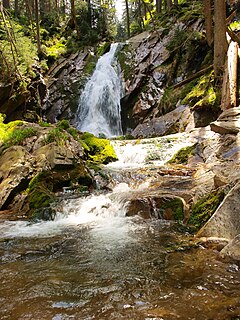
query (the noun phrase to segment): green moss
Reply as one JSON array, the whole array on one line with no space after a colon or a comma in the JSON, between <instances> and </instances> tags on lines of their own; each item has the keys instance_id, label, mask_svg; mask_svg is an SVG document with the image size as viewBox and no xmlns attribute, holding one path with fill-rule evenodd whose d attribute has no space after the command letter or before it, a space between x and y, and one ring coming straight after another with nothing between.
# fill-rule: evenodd
<instances>
[{"instance_id":1,"label":"green moss","mask_svg":"<svg viewBox=\"0 0 240 320\"><path fill-rule=\"evenodd\" d=\"M86 63L83 70L84 74L86 74L88 76L92 75L92 74L94 71L96 66L97 60L98 60L96 56L92 55L89 54L87 58Z\"/></svg>"},{"instance_id":2,"label":"green moss","mask_svg":"<svg viewBox=\"0 0 240 320\"><path fill-rule=\"evenodd\" d=\"M83 148L84 148L89 160L90 160L96 163L101 163L106 164L110 162L118 160L117 159L117 157L113 148L111 145L109 140L105 139L101 139L96 137L92 134L88 133L84 133L81 137L81 141Z\"/></svg>"},{"instance_id":3,"label":"green moss","mask_svg":"<svg viewBox=\"0 0 240 320\"><path fill-rule=\"evenodd\" d=\"M169 87L165 90L163 95L159 102L158 108L162 114L163 113L166 113L173 110L176 106L178 101L181 100L183 100L195 86L197 82L197 80L193 80L184 86L183 87L174 89L173 87Z\"/></svg>"},{"instance_id":4,"label":"green moss","mask_svg":"<svg viewBox=\"0 0 240 320\"><path fill-rule=\"evenodd\" d=\"M173 198L175 199L171 199L164 204L161 209L165 210L166 209L171 209L173 216L174 220L179 222L184 220L184 209L182 200L178 198Z\"/></svg>"},{"instance_id":5,"label":"green moss","mask_svg":"<svg viewBox=\"0 0 240 320\"><path fill-rule=\"evenodd\" d=\"M99 45L97 49L97 56L99 57L101 56L110 50L111 43L110 42L106 42L104 43Z\"/></svg>"},{"instance_id":6,"label":"green moss","mask_svg":"<svg viewBox=\"0 0 240 320\"><path fill-rule=\"evenodd\" d=\"M198 80L196 84L183 100L183 104L188 104L190 107L195 108L203 108L215 110L219 105L219 93L216 89L214 85L214 81L213 72L209 73L209 74L201 76Z\"/></svg>"},{"instance_id":7,"label":"green moss","mask_svg":"<svg viewBox=\"0 0 240 320\"><path fill-rule=\"evenodd\" d=\"M27 197L31 214L33 214L35 210L42 208L47 207L54 201L54 195L51 190L52 188L51 183L50 185L47 181L48 173L44 171L32 178L26 191L27 191L28 196Z\"/></svg>"},{"instance_id":8,"label":"green moss","mask_svg":"<svg viewBox=\"0 0 240 320\"><path fill-rule=\"evenodd\" d=\"M2 145L1 149L4 150L12 146L17 145L21 145L23 141L27 138L34 136L36 134L36 130L33 128L25 128L23 129L16 129L11 132L5 140L3 144Z\"/></svg>"},{"instance_id":9,"label":"green moss","mask_svg":"<svg viewBox=\"0 0 240 320\"><path fill-rule=\"evenodd\" d=\"M183 148L178 151L168 162L170 164L187 164L189 157L194 154L194 149L195 151L196 144L194 144L194 145L186 147Z\"/></svg>"},{"instance_id":10,"label":"green moss","mask_svg":"<svg viewBox=\"0 0 240 320\"><path fill-rule=\"evenodd\" d=\"M193 225L197 230L201 228L208 220L213 214L223 200L224 198L224 191L222 190L216 190L200 199L195 205L193 205L188 223L189 225Z\"/></svg>"},{"instance_id":11,"label":"green moss","mask_svg":"<svg viewBox=\"0 0 240 320\"><path fill-rule=\"evenodd\" d=\"M117 57L122 71L124 75L125 80L130 79L131 79L134 73L134 66L133 59L131 51L132 50L130 46L131 45L124 45L124 47L120 50L117 53Z\"/></svg>"}]
</instances>

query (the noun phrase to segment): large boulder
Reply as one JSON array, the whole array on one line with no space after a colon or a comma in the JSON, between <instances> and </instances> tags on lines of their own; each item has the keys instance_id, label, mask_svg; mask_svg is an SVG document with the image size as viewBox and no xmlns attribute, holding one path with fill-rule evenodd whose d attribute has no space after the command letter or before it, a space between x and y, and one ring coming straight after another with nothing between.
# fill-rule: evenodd
<instances>
[{"instance_id":1,"label":"large boulder","mask_svg":"<svg viewBox=\"0 0 240 320\"><path fill-rule=\"evenodd\" d=\"M31 179L34 172L33 162L30 154L21 146L13 146L8 149L1 155L0 160L0 210L5 210L13 200L15 196L27 188L28 184Z\"/></svg>"},{"instance_id":2,"label":"large boulder","mask_svg":"<svg viewBox=\"0 0 240 320\"><path fill-rule=\"evenodd\" d=\"M194 126L194 121L193 116L188 106L180 106L172 111L161 117L150 120L138 125L132 132L131 134L136 138L156 137L185 131L186 127L188 127L188 129L192 129Z\"/></svg>"},{"instance_id":3,"label":"large boulder","mask_svg":"<svg viewBox=\"0 0 240 320\"><path fill-rule=\"evenodd\" d=\"M42 207L49 207L51 203L55 200L58 192L63 190L63 187L70 187L77 190L83 188L92 188L94 185L94 180L91 173L84 163L83 158L85 156L82 145L78 141L73 138L71 134L59 126L57 127L48 125L44 127L36 124L32 124L24 122L19 126L14 122L8 125L2 124L5 129L10 131L8 140L4 140L1 146L0 165L0 210L12 209L21 212L21 214L31 216L40 210L42 213ZM12 133L14 133L18 140L14 139ZM27 133L31 133L31 135L24 135Z\"/></svg>"},{"instance_id":4,"label":"large boulder","mask_svg":"<svg viewBox=\"0 0 240 320\"><path fill-rule=\"evenodd\" d=\"M210 125L212 130L215 132L222 134L237 134L240 130L240 107L238 107L234 108L228 109L221 113L222 114L218 117L217 121L211 123Z\"/></svg>"},{"instance_id":5,"label":"large boulder","mask_svg":"<svg viewBox=\"0 0 240 320\"><path fill-rule=\"evenodd\" d=\"M202 237L223 237L228 239L232 239L240 233L240 217L239 210L240 188L240 183L237 183L230 191L216 211L213 215L198 233L197 236Z\"/></svg>"}]
</instances>

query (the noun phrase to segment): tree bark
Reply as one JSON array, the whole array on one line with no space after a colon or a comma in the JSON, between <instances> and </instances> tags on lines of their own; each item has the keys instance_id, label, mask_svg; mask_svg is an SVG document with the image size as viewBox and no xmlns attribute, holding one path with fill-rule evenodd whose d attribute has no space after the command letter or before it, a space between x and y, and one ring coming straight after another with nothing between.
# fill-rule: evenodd
<instances>
[{"instance_id":1,"label":"tree bark","mask_svg":"<svg viewBox=\"0 0 240 320\"><path fill-rule=\"evenodd\" d=\"M129 9L128 0L125 0L126 10L127 27L127 33L129 39L130 37L130 20Z\"/></svg>"},{"instance_id":2,"label":"tree bark","mask_svg":"<svg viewBox=\"0 0 240 320\"><path fill-rule=\"evenodd\" d=\"M156 11L158 14L162 12L162 0L156 0Z\"/></svg>"},{"instance_id":3,"label":"tree bark","mask_svg":"<svg viewBox=\"0 0 240 320\"><path fill-rule=\"evenodd\" d=\"M226 7L225 0L215 0L214 3L214 22L215 20L214 29L214 71L215 79L218 80L222 76L224 69L225 60L228 46L227 44L226 33Z\"/></svg>"},{"instance_id":4,"label":"tree bark","mask_svg":"<svg viewBox=\"0 0 240 320\"><path fill-rule=\"evenodd\" d=\"M165 0L166 2L167 10L169 11L172 7L172 0Z\"/></svg>"},{"instance_id":5,"label":"tree bark","mask_svg":"<svg viewBox=\"0 0 240 320\"><path fill-rule=\"evenodd\" d=\"M38 54L42 53L41 52L41 48L40 35L40 30L39 15L39 4L38 0L35 0L35 11L36 27L37 43L38 50Z\"/></svg>"},{"instance_id":6,"label":"tree bark","mask_svg":"<svg viewBox=\"0 0 240 320\"><path fill-rule=\"evenodd\" d=\"M236 107L237 105L237 76L238 54L238 49L239 47L237 43L232 41L229 46L229 48L227 54L227 59L224 76L223 81L222 96L221 107L222 111L232 107Z\"/></svg>"},{"instance_id":7,"label":"tree bark","mask_svg":"<svg viewBox=\"0 0 240 320\"><path fill-rule=\"evenodd\" d=\"M205 22L206 36L207 42L209 46L212 46L213 42L213 30L212 17L212 13L211 0L204 0L204 12Z\"/></svg>"}]
</instances>

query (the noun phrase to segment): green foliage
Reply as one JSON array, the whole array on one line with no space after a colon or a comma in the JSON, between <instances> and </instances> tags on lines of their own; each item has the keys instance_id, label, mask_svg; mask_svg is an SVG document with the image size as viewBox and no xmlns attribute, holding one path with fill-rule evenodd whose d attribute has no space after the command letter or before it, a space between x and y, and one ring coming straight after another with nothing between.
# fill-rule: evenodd
<instances>
[{"instance_id":1,"label":"green foliage","mask_svg":"<svg viewBox=\"0 0 240 320\"><path fill-rule=\"evenodd\" d=\"M14 145L20 145L25 139L35 135L36 134L36 130L33 128L25 128L21 129L16 129L13 131L12 132L4 142L3 147L4 149Z\"/></svg>"},{"instance_id":2,"label":"green foliage","mask_svg":"<svg viewBox=\"0 0 240 320\"><path fill-rule=\"evenodd\" d=\"M216 190L200 199L195 205L193 205L188 223L189 224L194 226L197 230L201 228L208 220L213 214L216 210L224 198L224 194L223 190Z\"/></svg>"},{"instance_id":3,"label":"green foliage","mask_svg":"<svg viewBox=\"0 0 240 320\"><path fill-rule=\"evenodd\" d=\"M1 33L0 42L1 51L0 60L0 71L2 78L8 80L12 77L21 78L22 84L24 86L23 82L30 78L28 77L34 76L34 72L32 66L35 62L37 58L37 48L35 44L30 37L25 36L24 32L24 28L18 23L12 19L8 18L7 23L8 32L6 32L6 27L1 20L0 23L0 29ZM14 44L12 45L9 38L6 34L9 34Z\"/></svg>"},{"instance_id":4,"label":"green foliage","mask_svg":"<svg viewBox=\"0 0 240 320\"><path fill-rule=\"evenodd\" d=\"M4 124L4 115L0 114L0 137L1 151L2 151L14 145L21 145L23 141L27 138L35 135L37 131L33 128L22 128L20 127L24 124L23 123L22 121L17 121L9 122L8 124Z\"/></svg>"},{"instance_id":5,"label":"green foliage","mask_svg":"<svg viewBox=\"0 0 240 320\"><path fill-rule=\"evenodd\" d=\"M69 121L64 119L64 120L59 121L57 124L57 128L64 130L66 130L70 128L70 126Z\"/></svg>"},{"instance_id":6,"label":"green foliage","mask_svg":"<svg viewBox=\"0 0 240 320\"><path fill-rule=\"evenodd\" d=\"M118 160L114 150L109 141L110 140L104 139L100 139L96 137L92 134L86 132L82 134L81 138L81 142L83 147L84 148L89 160L90 160L96 163L101 163L106 164L110 162Z\"/></svg>"},{"instance_id":7,"label":"green foliage","mask_svg":"<svg viewBox=\"0 0 240 320\"><path fill-rule=\"evenodd\" d=\"M45 144L49 144L50 143L55 142L59 145L64 145L66 140L68 139L68 137L66 133L62 132L63 131L59 128L52 128L48 133L46 138L45 139Z\"/></svg>"},{"instance_id":8,"label":"green foliage","mask_svg":"<svg viewBox=\"0 0 240 320\"><path fill-rule=\"evenodd\" d=\"M71 127L67 129L67 132L77 141L79 141L80 134L78 130L72 127Z\"/></svg>"},{"instance_id":9,"label":"green foliage","mask_svg":"<svg viewBox=\"0 0 240 320\"><path fill-rule=\"evenodd\" d=\"M117 52L117 56L121 69L124 74L124 78L127 79L131 79L134 73L134 66L131 51L131 47L127 44L125 44L123 48Z\"/></svg>"},{"instance_id":10,"label":"green foliage","mask_svg":"<svg viewBox=\"0 0 240 320\"><path fill-rule=\"evenodd\" d=\"M86 63L83 70L86 75L90 75L94 72L95 66L96 68L97 58L95 56L89 55L87 59Z\"/></svg>"},{"instance_id":11,"label":"green foliage","mask_svg":"<svg viewBox=\"0 0 240 320\"><path fill-rule=\"evenodd\" d=\"M67 51L67 47L65 43L66 42L64 38L57 39L59 38L55 37L45 42L45 46L42 46L42 49L45 53L47 57L47 60L51 63L58 59L60 56L64 55Z\"/></svg>"},{"instance_id":12,"label":"green foliage","mask_svg":"<svg viewBox=\"0 0 240 320\"><path fill-rule=\"evenodd\" d=\"M50 123L42 121L40 121L39 124L41 127L49 127L52 125Z\"/></svg>"},{"instance_id":13,"label":"green foliage","mask_svg":"<svg viewBox=\"0 0 240 320\"><path fill-rule=\"evenodd\" d=\"M183 148L178 151L168 162L170 164L187 164L189 157L194 154L195 149L196 145L195 143L194 145L186 147Z\"/></svg>"},{"instance_id":14,"label":"green foliage","mask_svg":"<svg viewBox=\"0 0 240 320\"><path fill-rule=\"evenodd\" d=\"M197 80L193 80L184 86L183 87L174 89L175 88L169 87L165 89L164 93L159 102L158 109L161 110L166 111L163 113L166 113L172 110L176 107L177 103L179 100L183 100L190 91L195 87Z\"/></svg>"}]
</instances>

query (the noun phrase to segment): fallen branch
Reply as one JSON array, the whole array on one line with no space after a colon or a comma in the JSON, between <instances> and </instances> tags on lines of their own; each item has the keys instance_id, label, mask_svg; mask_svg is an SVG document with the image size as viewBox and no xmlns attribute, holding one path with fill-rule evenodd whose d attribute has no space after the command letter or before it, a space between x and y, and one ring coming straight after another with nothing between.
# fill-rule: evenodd
<instances>
[{"instance_id":1,"label":"fallen branch","mask_svg":"<svg viewBox=\"0 0 240 320\"><path fill-rule=\"evenodd\" d=\"M201 76L206 72L212 69L213 69L213 64L209 66L203 69L202 69L194 74L192 75L188 78L180 82L173 86L171 87L174 89L178 88L184 85Z\"/></svg>"}]
</instances>

